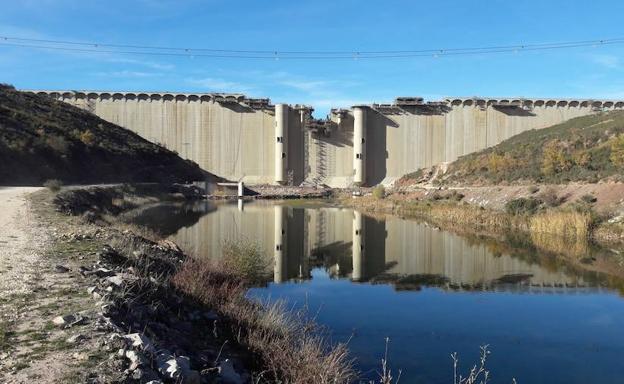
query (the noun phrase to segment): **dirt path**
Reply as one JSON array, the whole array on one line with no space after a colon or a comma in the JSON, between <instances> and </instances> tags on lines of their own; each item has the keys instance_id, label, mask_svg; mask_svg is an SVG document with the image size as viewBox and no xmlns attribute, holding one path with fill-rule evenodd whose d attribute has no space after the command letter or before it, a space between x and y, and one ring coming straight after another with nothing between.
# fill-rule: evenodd
<instances>
[{"instance_id":1,"label":"dirt path","mask_svg":"<svg viewBox=\"0 0 624 384\"><path fill-rule=\"evenodd\" d=\"M54 210L43 198L33 199L29 195L41 188L15 187L0 187L0 383L10 384L75 382L79 380L76 372L88 367L93 351L97 351L96 339L87 324L66 329L62 329L51 322L53 318L71 313L81 313L90 317L95 307L86 292L85 284L77 273L77 264L64 256L58 242L59 234L58 223L52 223L44 210Z\"/></svg>"},{"instance_id":2,"label":"dirt path","mask_svg":"<svg viewBox=\"0 0 624 384\"><path fill-rule=\"evenodd\" d=\"M39 274L39 270L41 262L41 251L45 246L48 236L46 229L37 224L28 206L26 195L41 189L34 187L0 187L0 300L16 295L25 295L32 292L36 285L35 280Z\"/></svg>"}]
</instances>

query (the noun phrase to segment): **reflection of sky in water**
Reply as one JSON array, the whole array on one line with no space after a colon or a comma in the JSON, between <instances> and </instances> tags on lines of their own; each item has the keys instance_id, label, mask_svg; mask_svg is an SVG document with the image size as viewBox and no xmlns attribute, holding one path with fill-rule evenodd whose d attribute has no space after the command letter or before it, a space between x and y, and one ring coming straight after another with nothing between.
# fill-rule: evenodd
<instances>
[{"instance_id":1,"label":"reflection of sky in water","mask_svg":"<svg viewBox=\"0 0 624 384\"><path fill-rule=\"evenodd\" d=\"M607 289L600 275L576 270L537 253L534 249L512 250L499 244L467 239L411 221L393 218L383 222L355 214L352 210L335 208L305 210L253 202L242 207L233 204L207 209L191 223L187 221L172 237L186 250L201 257L219 257L222 240L243 237L260 242L268 256L274 258L273 281L265 287L252 289L250 296L274 299L282 298L297 306L308 305L311 313L319 311L318 321L330 328L333 340L344 341L353 335L349 345L359 367L374 379L384 347L384 337L391 337L390 362L395 369L403 369L401 382L452 383L452 363L449 353L459 352L464 373L477 359L480 344L490 344L492 352L489 364L494 382L508 383L514 375L521 383L609 383L621 381L624 371L619 359L624 353L624 300Z\"/></svg>"}]
</instances>

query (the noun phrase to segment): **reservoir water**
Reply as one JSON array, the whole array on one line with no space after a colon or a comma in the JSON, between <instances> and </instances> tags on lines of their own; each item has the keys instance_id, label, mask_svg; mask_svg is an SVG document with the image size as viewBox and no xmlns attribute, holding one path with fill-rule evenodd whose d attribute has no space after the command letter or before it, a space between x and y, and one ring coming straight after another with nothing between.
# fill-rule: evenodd
<instances>
[{"instance_id":1,"label":"reservoir water","mask_svg":"<svg viewBox=\"0 0 624 384\"><path fill-rule=\"evenodd\" d=\"M501 240L461 236L424 223L395 217L373 218L351 209L322 204L242 203L221 203L202 202L193 206L164 205L147 209L133 219L172 238L187 252L199 258L219 258L224 241L245 239L258 243L272 261L265 284L251 289L248 296L264 300L285 300L294 308L306 306L319 323L327 327L333 341L347 342L358 367L366 379L376 379L384 352L385 338L389 338L389 363L396 375L401 370L401 383L453 383L451 352L458 352L462 374L478 361L479 346L488 345L491 352L487 361L493 383L511 383L513 377L520 383L615 383L624 381L624 301L620 293L621 280L611 275L590 271L566 260L580 260L584 263L621 263L616 253L541 239L528 241L512 234ZM569 252L568 259L545 249Z\"/></svg>"}]
</instances>

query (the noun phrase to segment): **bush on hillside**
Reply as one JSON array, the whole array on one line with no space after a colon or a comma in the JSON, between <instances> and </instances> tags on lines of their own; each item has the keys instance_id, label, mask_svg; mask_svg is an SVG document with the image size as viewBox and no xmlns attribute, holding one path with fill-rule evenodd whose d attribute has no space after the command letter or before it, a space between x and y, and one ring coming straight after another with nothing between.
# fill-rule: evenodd
<instances>
[{"instance_id":1,"label":"bush on hillside","mask_svg":"<svg viewBox=\"0 0 624 384\"><path fill-rule=\"evenodd\" d=\"M508 214L517 215L530 215L536 213L540 207L542 203L539 199L533 197L525 198L522 197L508 201L505 205L505 210Z\"/></svg>"}]
</instances>

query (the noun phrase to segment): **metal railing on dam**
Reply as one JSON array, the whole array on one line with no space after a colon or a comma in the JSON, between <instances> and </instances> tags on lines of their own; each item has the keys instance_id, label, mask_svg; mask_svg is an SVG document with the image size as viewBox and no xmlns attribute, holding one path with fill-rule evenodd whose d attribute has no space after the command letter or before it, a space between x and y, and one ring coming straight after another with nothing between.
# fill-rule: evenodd
<instances>
[{"instance_id":1,"label":"metal railing on dam","mask_svg":"<svg viewBox=\"0 0 624 384\"><path fill-rule=\"evenodd\" d=\"M400 97L390 104L372 104L332 110L326 120L319 121L312 118L313 107L298 104L273 106L268 98L254 99L241 94L211 93L137 92L112 92L35 90L29 92L49 96L92 112L106 120L132 130L146 139L176 151L183 157L197 162L203 169L231 180L242 180L249 184L299 184L305 181L336 187L344 187L356 184L368 185L387 184L417 169L455 160L459 157L495 145L512 136L528 130L545 128L576 117L624 108L624 100L610 100L485 97L446 98L440 101L428 102L419 97Z\"/></svg>"}]
</instances>

